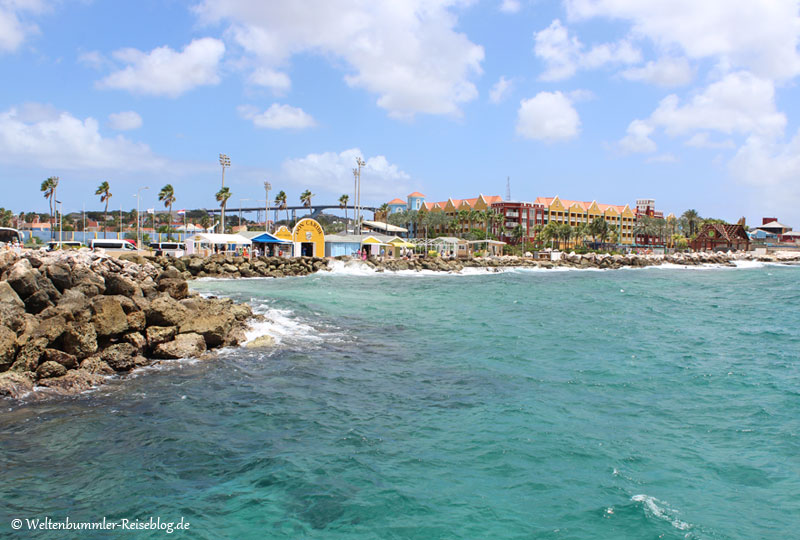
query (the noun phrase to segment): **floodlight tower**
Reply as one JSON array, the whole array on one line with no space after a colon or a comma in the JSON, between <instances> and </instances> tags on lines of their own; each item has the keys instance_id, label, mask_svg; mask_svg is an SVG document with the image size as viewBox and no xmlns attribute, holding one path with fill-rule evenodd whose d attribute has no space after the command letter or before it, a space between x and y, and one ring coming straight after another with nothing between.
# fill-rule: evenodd
<instances>
[{"instance_id":1,"label":"floodlight tower","mask_svg":"<svg viewBox=\"0 0 800 540\"><path fill-rule=\"evenodd\" d=\"M361 225L360 221L361 207L360 199L361 183L361 168L366 166L366 164L360 156L356 158L357 167L356 172L357 181L356 198L355 204L356 222L358 229L358 233L356 234L361 234Z\"/></svg>"},{"instance_id":2,"label":"floodlight tower","mask_svg":"<svg viewBox=\"0 0 800 540\"><path fill-rule=\"evenodd\" d=\"M225 168L231 166L231 162L229 156L221 153L219 156L219 161L222 168L222 188L225 188L224 182ZM224 204L221 208L221 232L224 233L225 231L225 211Z\"/></svg>"}]
</instances>

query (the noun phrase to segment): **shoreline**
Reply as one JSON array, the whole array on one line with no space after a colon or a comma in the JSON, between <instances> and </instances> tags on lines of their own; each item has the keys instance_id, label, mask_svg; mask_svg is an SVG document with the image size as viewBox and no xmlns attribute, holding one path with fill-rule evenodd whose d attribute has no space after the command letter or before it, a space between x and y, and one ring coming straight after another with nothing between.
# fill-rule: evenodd
<instances>
[{"instance_id":1,"label":"shoreline","mask_svg":"<svg viewBox=\"0 0 800 540\"><path fill-rule=\"evenodd\" d=\"M275 338L265 334L247 339L254 323L265 318L254 314L249 304L236 304L230 298L204 297L188 288L190 279L241 279L303 276L321 272L349 275L393 274L404 275L478 275L519 270L609 270L667 266L684 268L735 267L742 261L792 265L800 263L800 253L786 256L757 257L750 253L697 253L668 256L632 255L563 254L559 261L540 261L517 257L460 260L424 259L355 260L349 257L281 259L264 257L253 259L217 255L204 259L189 256L179 259L126 254L117 258L90 252L28 252L20 255L0 252L0 396L23 401L33 394L39 399L80 394L144 367L157 365L165 360L209 359L215 349L231 346L275 347Z\"/></svg>"}]
</instances>

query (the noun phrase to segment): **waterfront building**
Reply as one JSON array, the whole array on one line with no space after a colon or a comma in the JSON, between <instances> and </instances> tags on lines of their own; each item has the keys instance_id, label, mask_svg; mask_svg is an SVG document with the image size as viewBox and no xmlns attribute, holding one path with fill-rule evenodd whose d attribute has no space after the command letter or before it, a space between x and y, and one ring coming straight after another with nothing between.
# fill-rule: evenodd
<instances>
[{"instance_id":1,"label":"waterfront building","mask_svg":"<svg viewBox=\"0 0 800 540\"><path fill-rule=\"evenodd\" d=\"M424 193L414 192L408 195L404 206L402 199L397 198L387 203L391 214L406 211L416 211L422 214L429 212L440 213L444 216L439 224L426 232L430 234L449 234L464 235L474 228L486 233L486 213L491 211L493 204L503 200L498 196L485 196L480 193L478 197L463 199L450 199L438 202L426 202ZM409 237L420 237L422 230L417 230L418 225L414 222L409 229Z\"/></svg>"},{"instance_id":2,"label":"waterfront building","mask_svg":"<svg viewBox=\"0 0 800 540\"><path fill-rule=\"evenodd\" d=\"M491 206L502 218L498 224L493 224L491 230L501 242L510 243L533 242L538 234L537 226L543 226L545 222L545 206L536 202L513 201L500 200L493 202Z\"/></svg>"},{"instance_id":3,"label":"waterfront building","mask_svg":"<svg viewBox=\"0 0 800 540\"><path fill-rule=\"evenodd\" d=\"M641 226L645 217L655 219L664 219L663 212L655 209L655 199L637 199L635 212L636 224L634 228L634 243L638 245L665 245L666 228L660 231L646 231Z\"/></svg>"},{"instance_id":4,"label":"waterfront building","mask_svg":"<svg viewBox=\"0 0 800 540\"><path fill-rule=\"evenodd\" d=\"M690 243L690 247L695 251L728 249L739 250L749 250L750 240L744 228L744 223L742 219L738 224L716 223L706 223L694 239Z\"/></svg>"},{"instance_id":5,"label":"waterfront building","mask_svg":"<svg viewBox=\"0 0 800 540\"><path fill-rule=\"evenodd\" d=\"M625 245L634 245L634 227L636 218L635 214L628 205L619 205L601 204L594 201L589 202L561 199L557 197L538 197L534 203L544 206L544 225L553 222L560 224L569 224L572 228L581 225L587 225L598 217L604 219L614 234L608 239L614 243Z\"/></svg>"}]
</instances>

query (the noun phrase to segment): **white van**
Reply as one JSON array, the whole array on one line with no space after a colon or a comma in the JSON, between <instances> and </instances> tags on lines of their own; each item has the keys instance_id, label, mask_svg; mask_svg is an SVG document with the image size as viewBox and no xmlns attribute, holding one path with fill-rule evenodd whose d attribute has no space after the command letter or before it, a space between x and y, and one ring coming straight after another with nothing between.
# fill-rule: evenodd
<instances>
[{"instance_id":1,"label":"white van","mask_svg":"<svg viewBox=\"0 0 800 540\"><path fill-rule=\"evenodd\" d=\"M89 247L92 249L96 249L101 248L107 251L136 251L136 247L133 243L126 240L112 239L93 239L89 241Z\"/></svg>"},{"instance_id":2,"label":"white van","mask_svg":"<svg viewBox=\"0 0 800 540\"><path fill-rule=\"evenodd\" d=\"M47 250L52 251L60 249L79 249L82 247L84 247L82 243L78 241L61 241L63 242L55 241L51 241L47 243Z\"/></svg>"},{"instance_id":3,"label":"white van","mask_svg":"<svg viewBox=\"0 0 800 540\"><path fill-rule=\"evenodd\" d=\"M180 242L154 242L149 244L150 248L155 251L155 255L158 256L165 255L163 256L181 257L185 254L186 248L184 243Z\"/></svg>"}]
</instances>

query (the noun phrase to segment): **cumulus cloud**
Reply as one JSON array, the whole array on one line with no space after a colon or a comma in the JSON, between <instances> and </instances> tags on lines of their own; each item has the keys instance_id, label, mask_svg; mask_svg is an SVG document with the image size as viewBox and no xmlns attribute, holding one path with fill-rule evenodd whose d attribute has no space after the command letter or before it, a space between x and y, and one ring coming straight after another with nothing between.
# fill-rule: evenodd
<instances>
[{"instance_id":1,"label":"cumulus cloud","mask_svg":"<svg viewBox=\"0 0 800 540\"><path fill-rule=\"evenodd\" d=\"M568 140L577 137L580 131L580 119L569 98L560 92L540 92L534 98L521 100L518 112L516 130L518 134L526 138L551 142Z\"/></svg>"},{"instance_id":2,"label":"cumulus cloud","mask_svg":"<svg viewBox=\"0 0 800 540\"><path fill-rule=\"evenodd\" d=\"M0 52L11 52L16 50L25 40L29 36L39 32L38 26L28 20L28 16L39 14L46 10L49 5L43 0L2 0L0 4Z\"/></svg>"},{"instance_id":3,"label":"cumulus cloud","mask_svg":"<svg viewBox=\"0 0 800 540\"><path fill-rule=\"evenodd\" d=\"M151 149L145 144L134 142L122 136L105 137L100 133L98 122L93 118L79 119L66 112L58 112L50 107L35 104L20 108L12 108L0 113L0 162L15 164L27 161L45 168L79 170L117 170L136 171L161 169L166 165L166 161L153 155Z\"/></svg>"},{"instance_id":4,"label":"cumulus cloud","mask_svg":"<svg viewBox=\"0 0 800 540\"><path fill-rule=\"evenodd\" d=\"M286 73L263 67L259 67L252 72L248 80L253 84L270 88L277 94L282 95L286 93L291 87L291 81L289 77Z\"/></svg>"},{"instance_id":5,"label":"cumulus cloud","mask_svg":"<svg viewBox=\"0 0 800 540\"><path fill-rule=\"evenodd\" d=\"M655 111L645 120L635 119L629 126L627 136L620 141L621 148L630 152L653 152L656 148L650 136L658 127L670 136L694 135L699 132L715 131L728 135L747 135L754 134L766 137L779 137L784 131L787 121L786 116L776 110L774 86L771 81L760 79L747 72L729 73L692 97L687 103L683 104L677 95L672 94L662 99ZM696 147L704 141L701 136L691 140Z\"/></svg>"},{"instance_id":6,"label":"cumulus cloud","mask_svg":"<svg viewBox=\"0 0 800 540\"><path fill-rule=\"evenodd\" d=\"M521 8L521 4L519 0L502 0L500 7L500 11L511 14L519 12Z\"/></svg>"},{"instance_id":7,"label":"cumulus cloud","mask_svg":"<svg viewBox=\"0 0 800 540\"><path fill-rule=\"evenodd\" d=\"M314 119L300 108L298 108L283 104L274 103L265 111L259 112L257 108L245 105L238 108L239 115L253 122L255 126L264 128L275 129L304 129L315 125Z\"/></svg>"},{"instance_id":8,"label":"cumulus cloud","mask_svg":"<svg viewBox=\"0 0 800 540\"><path fill-rule=\"evenodd\" d=\"M626 79L633 81L639 81L664 87L668 87L683 86L689 84L692 80L694 73L687 59L683 58L662 57L655 61L648 61L643 67L631 68L623 71L621 75Z\"/></svg>"},{"instance_id":9,"label":"cumulus cloud","mask_svg":"<svg viewBox=\"0 0 800 540\"><path fill-rule=\"evenodd\" d=\"M507 96L511 90L513 85L512 81L501 76L499 80L494 84L490 90L489 97L490 102L496 104L502 102Z\"/></svg>"},{"instance_id":10,"label":"cumulus cloud","mask_svg":"<svg viewBox=\"0 0 800 540\"><path fill-rule=\"evenodd\" d=\"M131 48L118 50L113 53L114 58L129 65L124 68L110 74L98 83L98 87L126 90L136 94L176 97L198 86L219 84L220 78L217 70L225 50L225 46L222 41L212 38L195 39L179 52L165 46L159 47L147 53Z\"/></svg>"},{"instance_id":11,"label":"cumulus cloud","mask_svg":"<svg viewBox=\"0 0 800 540\"><path fill-rule=\"evenodd\" d=\"M534 37L535 44L534 49L536 56L542 59L546 67L545 71L540 75L540 79L546 81L558 81L571 77L580 69L596 69L607 65L624 64L633 64L641 61L641 52L625 39L617 42L597 45L587 50L577 37L569 35L568 29L559 20L555 19L549 27L536 33Z\"/></svg>"},{"instance_id":12,"label":"cumulus cloud","mask_svg":"<svg viewBox=\"0 0 800 540\"><path fill-rule=\"evenodd\" d=\"M353 194L353 169L356 165L356 158L363 155L357 147L339 153L333 152L326 152L318 154L309 154L302 158L286 160L282 165L282 174L298 188L316 190L332 196L344 193ZM384 155L365 158L366 166L362 168L362 180L361 185L362 201L367 200L378 201L387 200L407 191L411 177L396 165L389 162Z\"/></svg>"},{"instance_id":13,"label":"cumulus cloud","mask_svg":"<svg viewBox=\"0 0 800 540\"><path fill-rule=\"evenodd\" d=\"M650 40L661 50L679 50L690 59L712 59L735 68L744 68L761 77L776 79L788 79L800 74L800 55L798 51L798 29L800 25L797 2L793 0L774 0L767 2L755 2L751 0L676 0L665 2L634 0L565 0L569 18L573 20L581 20L598 17L627 21L632 25L632 34Z\"/></svg>"},{"instance_id":14,"label":"cumulus cloud","mask_svg":"<svg viewBox=\"0 0 800 540\"><path fill-rule=\"evenodd\" d=\"M140 115L133 111L124 111L117 113L113 113L109 115L109 124L112 129L122 131L137 129L142 126L142 119Z\"/></svg>"},{"instance_id":15,"label":"cumulus cloud","mask_svg":"<svg viewBox=\"0 0 800 540\"><path fill-rule=\"evenodd\" d=\"M455 30L458 21L453 9L460 4L460 0L410 0L402 2L363 2L359 0L298 0L291 2L252 2L248 0L204 0L194 11L208 24L229 23L227 34L260 69L276 72L295 55L307 53L319 54L347 70L344 79L347 84L377 95L377 105L394 117L409 118L419 113L459 115L461 105L477 97L477 90L471 79L482 72L483 48L471 42L466 35Z\"/></svg>"},{"instance_id":16,"label":"cumulus cloud","mask_svg":"<svg viewBox=\"0 0 800 540\"><path fill-rule=\"evenodd\" d=\"M727 139L720 141L711 141L709 132L698 132L691 136L685 143L688 146L696 148L719 149L732 149L736 147L735 143L731 139Z\"/></svg>"}]
</instances>

